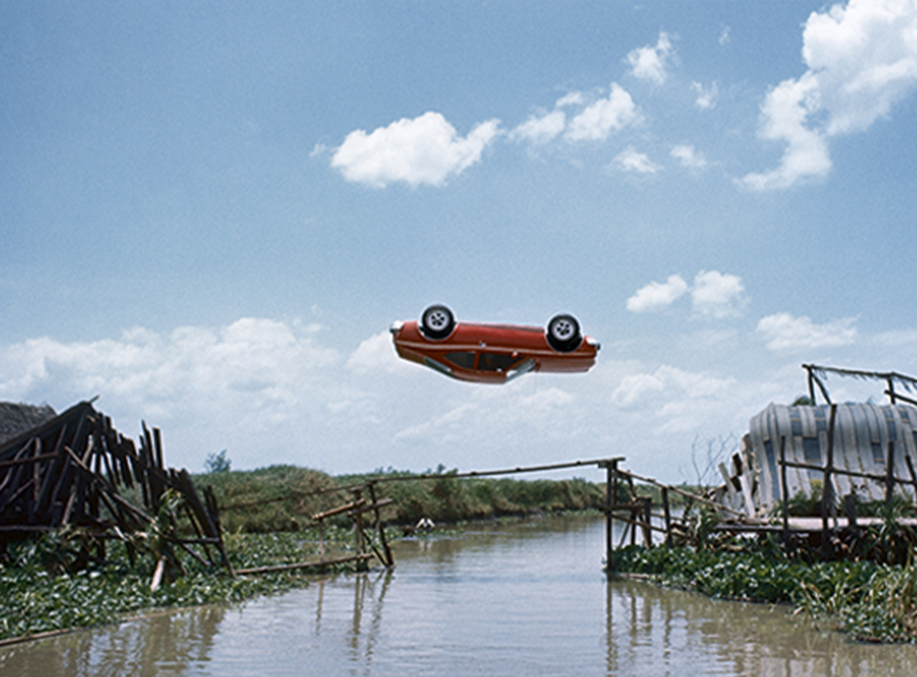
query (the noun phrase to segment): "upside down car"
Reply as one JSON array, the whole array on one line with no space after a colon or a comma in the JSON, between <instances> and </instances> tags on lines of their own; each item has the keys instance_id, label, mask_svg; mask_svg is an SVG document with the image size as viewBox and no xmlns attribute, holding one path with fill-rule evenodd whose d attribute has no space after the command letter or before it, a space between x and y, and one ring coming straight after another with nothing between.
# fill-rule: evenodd
<instances>
[{"instance_id":1,"label":"upside down car","mask_svg":"<svg viewBox=\"0 0 917 677\"><path fill-rule=\"evenodd\" d=\"M502 384L528 372L559 372L564 373L587 372L594 364L600 344L590 336L584 336L576 319L568 314L555 315L544 328L488 323L457 323L451 310L444 305L433 305L425 310L418 321L394 322L390 329L397 354L402 358L426 366L455 379L479 383Z\"/></svg>"}]
</instances>

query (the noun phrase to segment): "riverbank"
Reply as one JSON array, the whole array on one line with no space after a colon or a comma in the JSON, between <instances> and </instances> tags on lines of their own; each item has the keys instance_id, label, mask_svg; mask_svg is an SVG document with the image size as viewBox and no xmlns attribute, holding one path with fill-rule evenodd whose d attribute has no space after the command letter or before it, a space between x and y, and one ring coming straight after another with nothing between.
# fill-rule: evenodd
<instances>
[{"instance_id":1,"label":"riverbank","mask_svg":"<svg viewBox=\"0 0 917 677\"><path fill-rule=\"evenodd\" d=\"M788 557L772 542L735 544L735 550L720 549L716 551L684 547L668 548L659 546L650 550L637 546L615 550L614 570L621 573L637 574L660 585L695 591L713 598L792 605L796 613L806 614L813 621L844 633L856 641L891 643L917 643L917 564L912 556L906 565L889 565L868 561L809 562Z\"/></svg>"},{"instance_id":2,"label":"riverbank","mask_svg":"<svg viewBox=\"0 0 917 677\"><path fill-rule=\"evenodd\" d=\"M314 514L334 508L350 499L350 488L373 483L377 499L392 500L382 511L382 520L388 524L412 526L424 517L437 524L554 512L602 509L605 501L605 485L578 478L562 480L520 480L508 478L456 478L457 470L448 470L443 466L421 474L391 469L364 474L333 477L311 469L285 465L276 465L249 471L220 472L194 476L195 485L211 486L219 501L224 531L249 533L295 531L310 527ZM345 526L350 522L346 515L340 515L335 523Z\"/></svg>"}]
</instances>

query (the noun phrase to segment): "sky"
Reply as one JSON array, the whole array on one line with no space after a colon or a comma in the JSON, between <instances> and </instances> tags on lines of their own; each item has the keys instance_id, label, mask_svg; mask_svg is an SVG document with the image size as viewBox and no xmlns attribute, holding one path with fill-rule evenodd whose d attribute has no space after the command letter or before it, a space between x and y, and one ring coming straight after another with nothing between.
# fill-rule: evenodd
<instances>
[{"instance_id":1,"label":"sky","mask_svg":"<svg viewBox=\"0 0 917 677\"><path fill-rule=\"evenodd\" d=\"M235 470L290 463L338 474L385 469L421 471L437 467L482 470L621 456L630 470L670 482L694 481L707 456L734 448L756 412L806 393L805 363L917 375L917 317L911 297L917 287L917 132L917 0L625 2L468 1L458 2L67 2L7 0L0 12L0 398L64 409L91 397L122 433L136 439L142 422L161 429L168 464L200 472L208 455L225 450ZM444 302L461 320L541 325L558 312L572 313L602 346L597 365L586 375L530 374L502 387L460 383L396 357L387 327ZM884 401L882 383L828 377L834 401ZM600 480L598 471L577 469L575 475Z\"/></svg>"}]
</instances>

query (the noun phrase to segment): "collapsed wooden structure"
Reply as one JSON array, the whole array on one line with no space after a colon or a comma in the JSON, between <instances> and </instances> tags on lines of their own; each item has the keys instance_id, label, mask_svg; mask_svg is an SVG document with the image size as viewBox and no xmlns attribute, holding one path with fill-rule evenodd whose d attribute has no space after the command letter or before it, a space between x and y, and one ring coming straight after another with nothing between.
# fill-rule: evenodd
<instances>
[{"instance_id":1,"label":"collapsed wooden structure","mask_svg":"<svg viewBox=\"0 0 917 677\"><path fill-rule=\"evenodd\" d=\"M175 552L179 549L203 564L225 567L232 575L232 568L223 546L217 501L208 487L199 495L187 470L176 470L165 466L160 431L143 426L139 447L112 427L110 418L95 410L91 402L81 402L59 415L0 444L0 556L5 556L8 544L54 531L71 547L61 548L58 554L64 558L57 566L70 570L84 568L90 561L104 561L107 543L114 540L123 541L133 564L138 555L151 555L155 560L154 588L165 577L182 573L183 567Z\"/></svg>"},{"instance_id":2,"label":"collapsed wooden structure","mask_svg":"<svg viewBox=\"0 0 917 677\"><path fill-rule=\"evenodd\" d=\"M820 547L822 558L841 557L868 527L884 525L895 513L895 506L917 503L917 401L900 392L917 390L917 379L893 372L871 372L803 364L808 373L809 397L791 406L771 404L752 418L740 449L718 465L724 482L703 496L687 496L689 502L708 506L716 522L710 529L719 534L778 534L788 549L801 542ZM667 492L680 491L618 468L621 458L609 461L609 513L627 525L619 545L623 545L629 532L633 544L640 528L647 546L653 545L653 532L664 533L667 544L687 534L685 521L670 519ZM832 402L823 381L827 372L847 377L885 381L889 404ZM659 488L665 514L653 515L649 497L637 497L633 491L633 480ZM917 525L917 518L898 516L893 517L905 538ZM857 513L863 503L884 506L884 517L865 517ZM817 509L805 516L789 514L793 502L815 504ZM616 488L623 483L631 486L626 502L616 499ZM609 525L608 550L609 563L613 547ZM823 396L825 404L816 404L816 394Z\"/></svg>"},{"instance_id":3,"label":"collapsed wooden structure","mask_svg":"<svg viewBox=\"0 0 917 677\"><path fill-rule=\"evenodd\" d=\"M319 546L318 559L300 562L243 569L239 569L236 573L241 575L266 574L284 571L311 569L325 571L334 566L345 564L354 564L356 570L362 572L367 570L369 561L375 557L386 568L394 567L394 558L387 541L381 509L395 502L390 498L376 498L375 482L370 481L364 484L322 490L313 494L347 492L351 494L352 500L336 507L312 515L312 520L317 526L319 534ZM331 518L345 513L352 520L354 528L354 552L341 555L328 555L325 538L325 521ZM368 529L364 516L368 513L373 513L372 529ZM364 490L369 493L369 501L363 495ZM378 539L378 545L373 538L374 530ZM270 502L277 499L268 499L262 503ZM233 509L234 505L223 509Z\"/></svg>"}]
</instances>

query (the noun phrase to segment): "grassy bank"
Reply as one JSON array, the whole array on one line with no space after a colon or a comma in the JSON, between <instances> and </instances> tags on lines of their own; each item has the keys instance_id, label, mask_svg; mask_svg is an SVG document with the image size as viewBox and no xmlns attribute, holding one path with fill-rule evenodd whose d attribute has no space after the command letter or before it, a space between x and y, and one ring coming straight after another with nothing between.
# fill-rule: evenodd
<instances>
[{"instance_id":1,"label":"grassy bank","mask_svg":"<svg viewBox=\"0 0 917 677\"><path fill-rule=\"evenodd\" d=\"M735 542L732 549L707 550L657 547L649 550L634 546L616 551L615 571L647 575L663 585L696 591L711 597L793 605L796 610L848 634L857 641L878 642L917 642L917 565L912 557L906 566L891 566L870 561L842 561L813 563L788 558L774 542Z\"/></svg>"},{"instance_id":2,"label":"grassy bank","mask_svg":"<svg viewBox=\"0 0 917 677\"><path fill-rule=\"evenodd\" d=\"M300 530L309 526L313 514L347 502L353 498L348 490L330 491L336 487L351 487L373 481L377 498L391 498L394 502L383 510L383 519L388 523L411 526L423 517L442 523L525 515L540 512L575 511L600 508L604 503L604 484L592 483L582 479L525 481L506 478L457 478L454 471L447 471L442 467L431 473L422 475L396 471L334 477L312 470L290 466L272 466L252 471L232 471L195 476L195 484L212 486L222 509L221 517L225 532L257 533ZM341 515L337 523L347 525L348 518Z\"/></svg>"}]
</instances>

